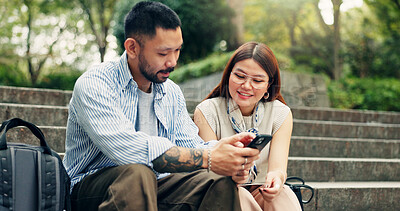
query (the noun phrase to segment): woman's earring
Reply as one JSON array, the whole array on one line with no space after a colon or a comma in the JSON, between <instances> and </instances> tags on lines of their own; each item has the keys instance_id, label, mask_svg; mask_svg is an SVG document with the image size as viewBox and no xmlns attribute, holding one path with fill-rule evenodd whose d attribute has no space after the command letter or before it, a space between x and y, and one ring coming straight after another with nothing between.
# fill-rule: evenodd
<instances>
[{"instance_id":1,"label":"woman's earring","mask_svg":"<svg viewBox=\"0 0 400 211\"><path fill-rule=\"evenodd\" d=\"M264 94L264 98L266 101L269 97L269 92L265 93L267 94Z\"/></svg>"}]
</instances>

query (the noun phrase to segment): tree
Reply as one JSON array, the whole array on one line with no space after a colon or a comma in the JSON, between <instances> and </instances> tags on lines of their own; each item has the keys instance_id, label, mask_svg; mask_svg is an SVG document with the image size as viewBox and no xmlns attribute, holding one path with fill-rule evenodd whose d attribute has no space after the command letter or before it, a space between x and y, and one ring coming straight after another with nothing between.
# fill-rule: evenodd
<instances>
[{"instance_id":1,"label":"tree","mask_svg":"<svg viewBox=\"0 0 400 211\"><path fill-rule=\"evenodd\" d=\"M235 14L233 18L232 19L232 23L236 26L236 30L237 44L236 44L231 45L235 48L237 48L235 46L239 47L240 44L245 42L244 41L244 6L245 4L243 0L227 0L228 4L235 12Z\"/></svg>"},{"instance_id":2,"label":"tree","mask_svg":"<svg viewBox=\"0 0 400 211\"><path fill-rule=\"evenodd\" d=\"M85 57L91 46L86 44L90 38L83 30L82 11L69 2L58 0L34 0L10 1L0 0L0 12L2 12L2 16L0 16L0 27L4 30L0 30L0 83L5 85L24 86L37 86L43 75L52 72L62 71L81 70L86 68L87 64L91 62L90 57Z\"/></svg>"},{"instance_id":3,"label":"tree","mask_svg":"<svg viewBox=\"0 0 400 211\"><path fill-rule=\"evenodd\" d=\"M181 62L186 63L201 58L203 58L215 50L216 45L222 40L225 40L228 44L228 50L232 49L237 42L235 29L231 22L231 19L234 13L231 8L227 5L225 0L199 0L195 1L189 0L182 0L178 1L174 0L158 0L167 5L177 13L182 22L182 31L184 39L184 46L180 58ZM124 22L122 17L130 10L124 10L116 11L115 20L116 24L114 28L115 30L114 34L117 38L120 47L123 46L124 38L122 31ZM131 4L130 8L138 1L128 0L121 0L117 7L119 8L123 5ZM122 47L120 53L124 50Z\"/></svg>"},{"instance_id":4,"label":"tree","mask_svg":"<svg viewBox=\"0 0 400 211\"><path fill-rule=\"evenodd\" d=\"M121 54L125 51L124 44L125 39L124 28L124 23L126 14L131 10L134 5L143 0L121 0L116 3L115 7L115 11L114 15L113 20L115 23L113 27L113 35L116 37L119 48L118 49L119 54Z\"/></svg>"},{"instance_id":5,"label":"tree","mask_svg":"<svg viewBox=\"0 0 400 211\"><path fill-rule=\"evenodd\" d=\"M386 78L395 77L400 78L400 24L398 20L400 20L400 11L395 1L381 1L366 1L363 7L345 15L343 23L345 55L344 59L349 66L351 74L356 77L365 78L371 77ZM348 20L352 20L352 24L349 24Z\"/></svg>"},{"instance_id":6,"label":"tree","mask_svg":"<svg viewBox=\"0 0 400 211\"><path fill-rule=\"evenodd\" d=\"M98 47L100 55L101 62L103 62L108 42L107 41L107 37L109 33L109 30L111 26L111 22L114 16L114 12L115 4L119 1L115 0L78 0L79 5L80 5L86 14L87 21L90 28L92 32L95 37L95 41Z\"/></svg>"},{"instance_id":7,"label":"tree","mask_svg":"<svg viewBox=\"0 0 400 211\"><path fill-rule=\"evenodd\" d=\"M251 32L253 36L246 36L248 40L257 40L266 43L276 51L289 54L300 68L311 69L315 72L320 72L326 74L331 78L340 78L342 70L341 43L340 20L340 6L343 0L333 0L334 9L334 23L332 26L325 23L321 14L320 8L318 6L320 0L247 0L246 10L247 33Z\"/></svg>"},{"instance_id":8,"label":"tree","mask_svg":"<svg viewBox=\"0 0 400 211\"><path fill-rule=\"evenodd\" d=\"M67 28L66 19L62 14L65 10L59 8L68 8L62 1L54 0L55 1L39 0L24 0L20 2L5 3L9 4L4 17L8 19L5 23L5 27L10 27L11 29L9 34L4 34L7 38L12 40L13 45L8 45L5 43L1 43L2 46L5 46L10 56L7 56L15 63L10 67L15 68L10 71L20 72L15 69L22 69L26 68L29 75L30 82L33 87L36 84L40 74L43 71L45 63L53 56L53 50L63 32Z\"/></svg>"},{"instance_id":9,"label":"tree","mask_svg":"<svg viewBox=\"0 0 400 211\"><path fill-rule=\"evenodd\" d=\"M43 2L36 2L33 0L23 0L24 5L27 7L26 13L24 19L28 32L27 31L26 46L25 44L26 50L26 59L28 66L28 71L30 75L31 82L32 86L36 84L38 77L45 63L52 54L54 45L59 41L60 36L66 28L65 20L59 19L58 24L54 28L53 33L57 34L54 39L47 43L48 47L47 53L40 55L36 54L31 51L32 37L34 33L33 23L35 19L35 16L41 15L36 11L40 11L44 6ZM47 8L43 8L43 12L48 12Z\"/></svg>"},{"instance_id":10,"label":"tree","mask_svg":"<svg viewBox=\"0 0 400 211\"><path fill-rule=\"evenodd\" d=\"M380 36L378 39L374 39L374 43L378 46L376 50L380 53L375 56L374 61L373 68L370 72L371 75L381 77L395 77L400 78L400 0L365 0L365 2L369 7L374 14L376 18L372 17L364 17L370 22L378 22L377 27Z\"/></svg>"}]
</instances>

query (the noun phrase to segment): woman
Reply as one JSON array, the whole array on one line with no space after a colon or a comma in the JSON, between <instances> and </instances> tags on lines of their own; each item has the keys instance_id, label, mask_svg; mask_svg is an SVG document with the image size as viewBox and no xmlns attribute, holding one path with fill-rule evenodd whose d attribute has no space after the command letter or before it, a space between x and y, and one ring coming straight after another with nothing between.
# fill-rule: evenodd
<instances>
[{"instance_id":1,"label":"woman","mask_svg":"<svg viewBox=\"0 0 400 211\"><path fill-rule=\"evenodd\" d=\"M278 63L273 53L264 43L248 42L239 47L232 56L225 68L221 81L207 97L203 102L198 105L194 113L194 120L199 129L199 135L206 141L215 140L245 131L249 131L259 134L269 134L273 137L270 143L261 151L260 156L251 172L240 172L231 178L238 183L248 182L253 185L239 186L239 193L243 210L302 210L295 195L288 186L283 185L286 178L286 172L293 121L291 112L280 93L280 75ZM251 194L255 199L247 197Z\"/></svg>"}]
</instances>

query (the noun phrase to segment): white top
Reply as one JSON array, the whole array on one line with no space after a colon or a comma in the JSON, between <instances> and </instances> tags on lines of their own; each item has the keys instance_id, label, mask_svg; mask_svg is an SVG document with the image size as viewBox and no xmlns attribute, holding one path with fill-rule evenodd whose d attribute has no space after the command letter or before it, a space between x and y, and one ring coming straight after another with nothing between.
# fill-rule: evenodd
<instances>
[{"instance_id":1,"label":"white top","mask_svg":"<svg viewBox=\"0 0 400 211\"><path fill-rule=\"evenodd\" d=\"M226 98L220 97L208 99L200 103L197 107L202 113L207 121L209 125L216 135L218 140L222 138L231 136L237 133L235 131L232 127L227 112L227 105ZM266 134L273 135L280 127L283 123L290 111L290 108L278 100L273 101L264 103L264 117L261 122L258 128L260 134ZM268 166L268 159L270 144L269 144L261 151L260 158L256 161L257 169L257 177L254 183L264 182L267 174ZM253 127L252 116L246 117L244 117L246 129Z\"/></svg>"}]
</instances>

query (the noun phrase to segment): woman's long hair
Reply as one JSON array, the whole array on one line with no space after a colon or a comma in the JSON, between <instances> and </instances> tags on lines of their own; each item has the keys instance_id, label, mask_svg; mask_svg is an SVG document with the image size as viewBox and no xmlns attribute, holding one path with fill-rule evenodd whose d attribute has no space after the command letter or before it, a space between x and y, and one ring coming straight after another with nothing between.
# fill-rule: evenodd
<instances>
[{"instance_id":1,"label":"woman's long hair","mask_svg":"<svg viewBox=\"0 0 400 211\"><path fill-rule=\"evenodd\" d=\"M229 89L229 78L231 74L232 70L236 63L246 59L252 59L262 67L266 72L269 78L268 89L269 96L266 100L264 97L260 100L263 102L267 102L272 101L276 99L286 104L280 92L281 85L279 68L277 60L275 56L271 50L268 46L262 43L252 42L247 42L238 48L234 53L228 62L224 70L222 78L220 82L210 93L205 99L220 97L230 98Z\"/></svg>"}]
</instances>

